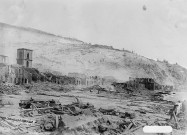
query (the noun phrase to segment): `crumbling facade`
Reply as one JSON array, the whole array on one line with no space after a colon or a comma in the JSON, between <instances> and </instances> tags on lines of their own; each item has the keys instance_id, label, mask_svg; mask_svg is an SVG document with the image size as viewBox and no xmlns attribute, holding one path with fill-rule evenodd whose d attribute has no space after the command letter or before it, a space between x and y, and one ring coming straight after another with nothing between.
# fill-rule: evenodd
<instances>
[{"instance_id":1,"label":"crumbling facade","mask_svg":"<svg viewBox=\"0 0 187 135\"><path fill-rule=\"evenodd\" d=\"M26 71L24 67L16 64L14 65L6 65L0 68L0 80L1 84L2 82L6 83L4 82L15 84L24 84L31 83L32 79L31 77L32 75Z\"/></svg>"},{"instance_id":2,"label":"crumbling facade","mask_svg":"<svg viewBox=\"0 0 187 135\"><path fill-rule=\"evenodd\" d=\"M104 79L98 76L89 76L84 74L76 73L69 73L68 76L71 77L75 78L75 85L81 86L79 85L84 86L88 86L99 85L103 85L104 83Z\"/></svg>"},{"instance_id":3,"label":"crumbling facade","mask_svg":"<svg viewBox=\"0 0 187 135\"><path fill-rule=\"evenodd\" d=\"M30 73L26 71L25 67L19 67L16 75L17 77L17 81L18 79L17 83L20 84L26 84L31 83L32 79L32 74L30 74Z\"/></svg>"},{"instance_id":4,"label":"crumbling facade","mask_svg":"<svg viewBox=\"0 0 187 135\"><path fill-rule=\"evenodd\" d=\"M86 77L86 84L87 86L100 85L104 85L104 79L98 76L90 76Z\"/></svg>"},{"instance_id":5,"label":"crumbling facade","mask_svg":"<svg viewBox=\"0 0 187 135\"><path fill-rule=\"evenodd\" d=\"M157 90L162 89L162 85L158 84L153 78L135 78L135 82L136 81L141 84L144 84L145 88L149 90Z\"/></svg>"},{"instance_id":6,"label":"crumbling facade","mask_svg":"<svg viewBox=\"0 0 187 135\"><path fill-rule=\"evenodd\" d=\"M144 89L153 90L157 90L162 89L162 85L158 84L153 78L134 78L130 77L129 79L130 80L123 83L113 83L114 86L122 89Z\"/></svg>"},{"instance_id":7,"label":"crumbling facade","mask_svg":"<svg viewBox=\"0 0 187 135\"><path fill-rule=\"evenodd\" d=\"M82 85L86 85L86 75L85 74L75 73L69 73L68 76L71 77L75 78L75 85L81 86Z\"/></svg>"},{"instance_id":8,"label":"crumbling facade","mask_svg":"<svg viewBox=\"0 0 187 135\"><path fill-rule=\"evenodd\" d=\"M6 65L2 63L0 63L0 83L2 83L6 82L7 70L7 65Z\"/></svg>"},{"instance_id":9,"label":"crumbling facade","mask_svg":"<svg viewBox=\"0 0 187 135\"><path fill-rule=\"evenodd\" d=\"M17 83L16 76L16 67L15 69L12 65L8 65L7 68L7 72L8 70L7 75L8 73L7 82L10 83L14 83L12 84Z\"/></svg>"},{"instance_id":10,"label":"crumbling facade","mask_svg":"<svg viewBox=\"0 0 187 135\"><path fill-rule=\"evenodd\" d=\"M32 79L32 75L28 72L27 72L26 68L20 65L16 64L14 65L12 65L8 66L8 77L7 81L8 83L21 84L26 84L31 83Z\"/></svg>"}]
</instances>

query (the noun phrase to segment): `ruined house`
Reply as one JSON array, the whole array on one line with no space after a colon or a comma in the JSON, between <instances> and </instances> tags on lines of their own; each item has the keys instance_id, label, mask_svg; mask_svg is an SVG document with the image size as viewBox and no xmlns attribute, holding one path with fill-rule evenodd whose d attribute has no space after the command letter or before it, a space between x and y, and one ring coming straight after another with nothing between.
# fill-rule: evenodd
<instances>
[{"instance_id":1,"label":"ruined house","mask_svg":"<svg viewBox=\"0 0 187 135\"><path fill-rule=\"evenodd\" d=\"M2 55L0 55L0 63L8 63L8 56Z\"/></svg>"},{"instance_id":2,"label":"ruined house","mask_svg":"<svg viewBox=\"0 0 187 135\"><path fill-rule=\"evenodd\" d=\"M6 78L8 74L7 73L7 65L3 63L0 63L0 83L2 83L6 82Z\"/></svg>"},{"instance_id":3,"label":"ruined house","mask_svg":"<svg viewBox=\"0 0 187 135\"><path fill-rule=\"evenodd\" d=\"M87 76L86 79L86 84L87 86L100 85L104 85L104 79L99 76Z\"/></svg>"},{"instance_id":4,"label":"ruined house","mask_svg":"<svg viewBox=\"0 0 187 135\"><path fill-rule=\"evenodd\" d=\"M31 81L31 77L30 79L31 75L27 72L25 71L24 67L23 67L19 65L16 64L12 65L5 65L2 67L1 65L0 70L0 81L1 83L4 82L15 84L19 84L30 83Z\"/></svg>"},{"instance_id":5,"label":"ruined house","mask_svg":"<svg viewBox=\"0 0 187 135\"><path fill-rule=\"evenodd\" d=\"M137 86L141 85L145 87L146 89L151 90L157 90L162 89L162 86L158 83L152 78L129 78L130 81L134 81Z\"/></svg>"},{"instance_id":6,"label":"ruined house","mask_svg":"<svg viewBox=\"0 0 187 135\"><path fill-rule=\"evenodd\" d=\"M7 61L8 57L4 55L0 55L0 83L6 82L8 74L7 71Z\"/></svg>"},{"instance_id":7,"label":"ruined house","mask_svg":"<svg viewBox=\"0 0 187 135\"><path fill-rule=\"evenodd\" d=\"M42 75L39 74L39 71L33 68L32 67L32 54L33 50L28 49L24 48L19 48L21 49L17 49L17 64L9 65L7 65L0 69L1 70L5 71L0 74L0 80L1 82L5 82L17 84L27 84L32 82L30 81L35 81L40 79L41 81ZM6 56L1 56L0 58L1 62L7 62L7 60Z\"/></svg>"},{"instance_id":8,"label":"ruined house","mask_svg":"<svg viewBox=\"0 0 187 135\"><path fill-rule=\"evenodd\" d=\"M71 77L75 78L75 85L81 86L79 85L83 86L87 86L100 85L104 85L104 79L99 76L93 75L92 76L78 73L69 73L68 76Z\"/></svg>"},{"instance_id":9,"label":"ruined house","mask_svg":"<svg viewBox=\"0 0 187 135\"><path fill-rule=\"evenodd\" d=\"M17 71L16 70L18 69L13 67L15 66L9 65L7 67L7 76L8 74L6 82L10 83L14 83L12 84L17 83L16 77L16 73Z\"/></svg>"},{"instance_id":10,"label":"ruined house","mask_svg":"<svg viewBox=\"0 0 187 135\"><path fill-rule=\"evenodd\" d=\"M135 78L135 80L139 83L144 84L145 88L149 90L153 90L160 89L162 88L158 86L160 85L152 78Z\"/></svg>"},{"instance_id":11,"label":"ruined house","mask_svg":"<svg viewBox=\"0 0 187 135\"><path fill-rule=\"evenodd\" d=\"M4 82L11 83L15 83L16 78L16 74L14 69L13 69L11 65L7 65L8 61L8 57L3 55L0 55L0 64L1 62L0 69L0 80L1 84L2 82L6 83Z\"/></svg>"},{"instance_id":12,"label":"ruined house","mask_svg":"<svg viewBox=\"0 0 187 135\"><path fill-rule=\"evenodd\" d=\"M162 85L158 84L153 78L134 78L130 77L129 79L130 80L123 83L113 83L112 85L116 87L116 88L125 89L134 89L132 90L141 89L156 90L162 89Z\"/></svg>"},{"instance_id":13,"label":"ruined house","mask_svg":"<svg viewBox=\"0 0 187 135\"><path fill-rule=\"evenodd\" d=\"M75 85L81 86L82 85L86 85L86 75L85 74L75 73L68 73L68 76L71 77L75 78Z\"/></svg>"},{"instance_id":14,"label":"ruined house","mask_svg":"<svg viewBox=\"0 0 187 135\"><path fill-rule=\"evenodd\" d=\"M20 65L16 64L12 65L11 64L8 68L8 74L9 72L8 81L6 81L10 83L21 84L26 84L31 83L32 79L32 74L29 73L26 69L26 68Z\"/></svg>"}]
</instances>

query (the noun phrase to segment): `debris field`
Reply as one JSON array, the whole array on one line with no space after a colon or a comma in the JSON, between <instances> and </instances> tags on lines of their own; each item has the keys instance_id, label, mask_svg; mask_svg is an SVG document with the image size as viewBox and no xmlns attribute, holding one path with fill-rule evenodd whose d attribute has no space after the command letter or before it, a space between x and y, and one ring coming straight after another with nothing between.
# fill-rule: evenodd
<instances>
[{"instance_id":1,"label":"debris field","mask_svg":"<svg viewBox=\"0 0 187 135\"><path fill-rule=\"evenodd\" d=\"M151 91L147 90L135 91L131 93L125 93L110 92L99 86L92 87L81 89L75 89L66 87L66 91L59 90L49 91L45 89L46 84L41 88L43 84L35 84L35 87L29 88L14 86L1 86L0 105L0 134L7 135L11 134L16 135L24 134L29 135L33 134L44 135L60 135L58 134L70 135L132 135L130 134L139 135L144 134L142 129L146 125L160 125L165 126L167 125L172 126L174 134L185 134L185 129L186 121L184 112L182 110L177 117L177 123L174 119L170 120L170 110L174 107L174 102L170 101L164 100L164 96L172 93L168 91L162 92ZM46 89L53 85L47 85ZM62 87L55 87L59 89Z\"/></svg>"}]
</instances>

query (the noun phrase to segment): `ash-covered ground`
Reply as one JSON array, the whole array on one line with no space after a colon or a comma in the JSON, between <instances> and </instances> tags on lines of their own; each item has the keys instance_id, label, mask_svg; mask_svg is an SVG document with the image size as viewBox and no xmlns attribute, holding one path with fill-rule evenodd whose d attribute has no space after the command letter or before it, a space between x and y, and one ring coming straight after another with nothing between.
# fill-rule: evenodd
<instances>
[{"instance_id":1,"label":"ash-covered ground","mask_svg":"<svg viewBox=\"0 0 187 135\"><path fill-rule=\"evenodd\" d=\"M132 134L139 135L144 134L142 129L146 125L168 125L172 126L174 135L184 135L186 122L183 106L177 116L177 123L174 119L170 120L170 111L176 102L171 101L178 96L175 91L165 91L165 92L145 90L135 90L129 93L125 91L119 93L112 91L106 91L97 86L84 88L78 88L71 86L62 86L46 82L44 83L35 83L32 88L27 88L23 86L18 86L14 85L10 86L6 85L1 85L1 89L0 124L0 134L7 135L33 134L44 135L57 135L61 134L66 135L101 135L121 135ZM25 104L20 104L22 99L24 103L31 103L31 107L26 107ZM51 104L47 104L50 100ZM54 101L54 104L51 102Z\"/></svg>"}]
</instances>

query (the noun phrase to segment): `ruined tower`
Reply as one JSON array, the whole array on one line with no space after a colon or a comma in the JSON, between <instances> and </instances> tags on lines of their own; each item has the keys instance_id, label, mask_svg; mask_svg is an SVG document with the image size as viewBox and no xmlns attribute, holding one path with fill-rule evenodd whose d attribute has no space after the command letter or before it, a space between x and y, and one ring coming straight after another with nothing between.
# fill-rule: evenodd
<instances>
[{"instance_id":1,"label":"ruined tower","mask_svg":"<svg viewBox=\"0 0 187 135\"><path fill-rule=\"evenodd\" d=\"M17 64L21 65L28 68L32 68L32 54L33 50L22 48L18 49L17 50Z\"/></svg>"}]
</instances>

